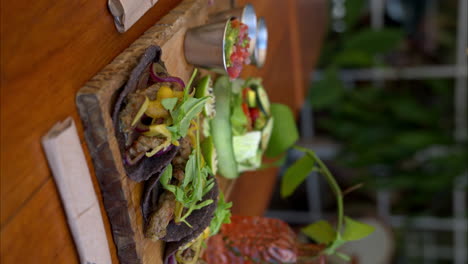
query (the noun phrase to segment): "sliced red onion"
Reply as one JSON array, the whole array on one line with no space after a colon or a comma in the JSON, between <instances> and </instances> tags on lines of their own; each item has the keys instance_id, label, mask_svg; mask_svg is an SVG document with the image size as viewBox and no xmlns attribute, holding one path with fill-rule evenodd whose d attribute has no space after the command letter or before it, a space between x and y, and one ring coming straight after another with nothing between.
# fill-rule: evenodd
<instances>
[{"instance_id":1,"label":"sliced red onion","mask_svg":"<svg viewBox=\"0 0 468 264\"><path fill-rule=\"evenodd\" d=\"M152 122L153 120L154 119L149 116L145 114L141 117L139 122L133 127L135 131L139 133L143 133L149 131L149 127L148 127Z\"/></svg>"},{"instance_id":2,"label":"sliced red onion","mask_svg":"<svg viewBox=\"0 0 468 264\"><path fill-rule=\"evenodd\" d=\"M180 78L176 77L169 76L167 77L161 77L154 73L152 66L150 69L150 75L153 81L156 82L173 82L177 83L184 88L185 88L185 84L184 83Z\"/></svg>"},{"instance_id":3,"label":"sliced red onion","mask_svg":"<svg viewBox=\"0 0 468 264\"><path fill-rule=\"evenodd\" d=\"M142 133L150 131L148 130L150 129L146 126L140 125L142 126L138 125L135 127L135 131L139 133Z\"/></svg>"},{"instance_id":4,"label":"sliced red onion","mask_svg":"<svg viewBox=\"0 0 468 264\"><path fill-rule=\"evenodd\" d=\"M177 264L174 254L172 254L168 257L167 262L167 264Z\"/></svg>"},{"instance_id":5,"label":"sliced red onion","mask_svg":"<svg viewBox=\"0 0 468 264\"><path fill-rule=\"evenodd\" d=\"M172 149L173 147L172 143L171 145L161 150L154 155L156 156L160 156L166 153Z\"/></svg>"},{"instance_id":6,"label":"sliced red onion","mask_svg":"<svg viewBox=\"0 0 468 264\"><path fill-rule=\"evenodd\" d=\"M126 165L132 166L134 165L140 160L144 157L145 153L143 152L139 154L139 155L132 159L132 157L131 159L129 153L127 153L126 152L125 157L124 161Z\"/></svg>"}]
</instances>

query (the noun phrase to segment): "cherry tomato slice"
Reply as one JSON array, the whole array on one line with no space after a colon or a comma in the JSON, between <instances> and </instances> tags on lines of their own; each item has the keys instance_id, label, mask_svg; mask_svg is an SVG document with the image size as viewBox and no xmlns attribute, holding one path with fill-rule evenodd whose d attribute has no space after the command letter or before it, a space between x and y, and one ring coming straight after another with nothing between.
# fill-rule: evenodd
<instances>
[{"instance_id":1,"label":"cherry tomato slice","mask_svg":"<svg viewBox=\"0 0 468 264\"><path fill-rule=\"evenodd\" d=\"M247 127L249 131L252 129L252 119L250 115L250 112L247 104L246 103L242 103L242 108L245 115L246 115L248 127Z\"/></svg>"},{"instance_id":2,"label":"cherry tomato slice","mask_svg":"<svg viewBox=\"0 0 468 264\"><path fill-rule=\"evenodd\" d=\"M252 127L254 126L256 121L260 114L260 110L257 108L250 108L249 111L250 111L250 115L252 120Z\"/></svg>"}]
</instances>

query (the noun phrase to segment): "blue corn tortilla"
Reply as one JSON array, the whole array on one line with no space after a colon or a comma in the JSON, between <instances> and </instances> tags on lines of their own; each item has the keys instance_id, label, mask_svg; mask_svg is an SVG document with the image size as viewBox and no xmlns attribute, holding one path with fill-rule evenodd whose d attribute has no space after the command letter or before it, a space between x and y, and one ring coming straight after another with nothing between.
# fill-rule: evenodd
<instances>
[{"instance_id":1,"label":"blue corn tortilla","mask_svg":"<svg viewBox=\"0 0 468 264\"><path fill-rule=\"evenodd\" d=\"M161 239L166 242L164 258L166 264L167 263L169 256L175 253L181 247L198 237L210 224L214 216L214 213L216 209L219 192L217 181L215 177L215 184L211 190L203 197L203 200L213 199L213 203L198 210L196 210L186 219L192 226L192 228L183 223L177 224L172 220L167 227L167 231L166 236ZM145 220L145 224L149 219L150 215L157 209L158 198L164 191L163 187L159 184L159 178L161 173L154 175L145 183L145 186L141 204L143 217Z\"/></svg>"},{"instance_id":2,"label":"blue corn tortilla","mask_svg":"<svg viewBox=\"0 0 468 264\"><path fill-rule=\"evenodd\" d=\"M118 96L114 105L112 117L114 124L114 128L121 155L123 161L125 161L125 153L126 153L124 133L120 130L119 121L119 114L126 104L126 97L131 93L141 88L139 84L147 82L148 75L143 74L153 62L158 63L162 66L163 69L166 69L161 59L162 49L158 46L152 45L146 49L139 62L131 73L128 81ZM147 181L151 176L160 174L176 155L178 147L172 146L173 147L162 155L155 155L151 157L144 157L134 165L129 165L124 162L124 167L129 178L137 182Z\"/></svg>"}]
</instances>

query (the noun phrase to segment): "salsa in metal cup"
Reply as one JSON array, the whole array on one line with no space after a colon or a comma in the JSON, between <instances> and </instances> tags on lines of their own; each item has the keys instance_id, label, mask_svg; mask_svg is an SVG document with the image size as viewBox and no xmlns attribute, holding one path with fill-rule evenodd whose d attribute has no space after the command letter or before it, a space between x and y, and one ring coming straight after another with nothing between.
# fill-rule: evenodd
<instances>
[{"instance_id":1,"label":"salsa in metal cup","mask_svg":"<svg viewBox=\"0 0 468 264\"><path fill-rule=\"evenodd\" d=\"M231 79L235 79L240 75L242 68L244 64L250 64L250 56L248 50L250 46L250 39L248 36L248 26L239 21L237 18L234 18L229 21L226 29L225 38L224 50L225 56L225 62L228 74Z\"/></svg>"}]
</instances>

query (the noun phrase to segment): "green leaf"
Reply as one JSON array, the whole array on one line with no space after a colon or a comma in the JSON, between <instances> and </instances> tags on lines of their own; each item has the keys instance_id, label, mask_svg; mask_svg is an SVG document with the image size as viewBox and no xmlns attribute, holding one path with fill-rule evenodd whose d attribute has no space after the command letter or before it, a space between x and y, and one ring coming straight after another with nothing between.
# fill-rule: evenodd
<instances>
[{"instance_id":1,"label":"green leaf","mask_svg":"<svg viewBox=\"0 0 468 264\"><path fill-rule=\"evenodd\" d=\"M316 82L314 82L310 90L309 97L310 102L313 108L317 110L323 109L327 107L330 107L338 103L344 94L344 89L342 81L339 79L337 71L335 67L330 67L324 71L324 78Z\"/></svg>"},{"instance_id":2,"label":"green leaf","mask_svg":"<svg viewBox=\"0 0 468 264\"><path fill-rule=\"evenodd\" d=\"M182 187L186 187L193 179L195 177L197 177L196 157L196 153L195 150L193 150L191 155L190 155L185 167L185 176L183 180Z\"/></svg>"},{"instance_id":3,"label":"green leaf","mask_svg":"<svg viewBox=\"0 0 468 264\"><path fill-rule=\"evenodd\" d=\"M425 107L425 106L419 103L413 98L409 98L399 97L398 99L390 100L389 99L388 106L390 110L399 120L417 123L418 124L428 125L436 123L438 119L437 115L434 113L433 109Z\"/></svg>"},{"instance_id":4,"label":"green leaf","mask_svg":"<svg viewBox=\"0 0 468 264\"><path fill-rule=\"evenodd\" d=\"M375 228L374 227L357 221L345 216L345 229L342 235L342 238L347 241L359 240L369 235L374 232Z\"/></svg>"},{"instance_id":5,"label":"green leaf","mask_svg":"<svg viewBox=\"0 0 468 264\"><path fill-rule=\"evenodd\" d=\"M321 244L328 244L334 241L336 237L336 232L331 225L327 222L323 220L321 220L309 225L301 230L302 232L312 239L316 241Z\"/></svg>"},{"instance_id":6,"label":"green leaf","mask_svg":"<svg viewBox=\"0 0 468 264\"><path fill-rule=\"evenodd\" d=\"M184 90L183 102L184 101L186 101L189 95L190 89L194 79L198 71L197 67L196 69L195 67L194 71L193 71L188 83L187 84Z\"/></svg>"},{"instance_id":7,"label":"green leaf","mask_svg":"<svg viewBox=\"0 0 468 264\"><path fill-rule=\"evenodd\" d=\"M204 201L203 201L198 204L194 206L194 210L198 210L213 203L213 200L212 199L208 199Z\"/></svg>"},{"instance_id":8,"label":"green leaf","mask_svg":"<svg viewBox=\"0 0 468 264\"><path fill-rule=\"evenodd\" d=\"M298 140L299 136L298 130L296 125L294 116L291 110L285 105L275 103L271 105L271 113L274 120L274 123L270 140L265 155L269 157L275 157L287 151Z\"/></svg>"},{"instance_id":9,"label":"green leaf","mask_svg":"<svg viewBox=\"0 0 468 264\"><path fill-rule=\"evenodd\" d=\"M349 36L348 40L344 44L344 50L348 50L361 51L374 55L387 52L395 49L399 43L403 40L404 32L400 29L394 29L388 28L377 31L370 29L360 31L355 34Z\"/></svg>"},{"instance_id":10,"label":"green leaf","mask_svg":"<svg viewBox=\"0 0 468 264\"><path fill-rule=\"evenodd\" d=\"M348 262L351 261L351 257L343 253L339 252L335 252L336 256L337 256L343 260Z\"/></svg>"},{"instance_id":11,"label":"green leaf","mask_svg":"<svg viewBox=\"0 0 468 264\"><path fill-rule=\"evenodd\" d=\"M339 67L351 68L352 67L363 67L370 66L374 64L374 57L366 52L358 50L345 50L338 53L337 53L332 62L333 65Z\"/></svg>"},{"instance_id":12,"label":"green leaf","mask_svg":"<svg viewBox=\"0 0 468 264\"><path fill-rule=\"evenodd\" d=\"M182 137L186 136L187 134L188 129L190 125L190 121L194 118L202 111L205 104L209 97L204 97L199 99L195 98L190 98L180 107L182 108L184 113L182 118L180 118L179 128L179 132Z\"/></svg>"},{"instance_id":13,"label":"green leaf","mask_svg":"<svg viewBox=\"0 0 468 264\"><path fill-rule=\"evenodd\" d=\"M181 188L177 186L176 185L174 194L176 199L176 200L182 203L185 201L185 193L184 189Z\"/></svg>"},{"instance_id":14,"label":"green leaf","mask_svg":"<svg viewBox=\"0 0 468 264\"><path fill-rule=\"evenodd\" d=\"M233 136L232 140L233 144L234 154L237 162L240 163L255 157L258 150L261 139L261 131L252 131L238 136Z\"/></svg>"},{"instance_id":15,"label":"green leaf","mask_svg":"<svg viewBox=\"0 0 468 264\"><path fill-rule=\"evenodd\" d=\"M423 130L417 130L413 131L403 131L395 136L395 143L398 145L403 146L414 149L418 149L430 146L438 143L442 143L441 140L442 138L435 133L431 131Z\"/></svg>"},{"instance_id":16,"label":"green leaf","mask_svg":"<svg viewBox=\"0 0 468 264\"><path fill-rule=\"evenodd\" d=\"M286 170L281 180L281 196L284 198L290 196L295 190L309 175L314 169L315 162L309 155L305 155L298 160Z\"/></svg>"},{"instance_id":17,"label":"green leaf","mask_svg":"<svg viewBox=\"0 0 468 264\"><path fill-rule=\"evenodd\" d=\"M215 185L214 178L212 178L205 184L205 188L204 186L202 197L204 197L214 186Z\"/></svg>"},{"instance_id":18,"label":"green leaf","mask_svg":"<svg viewBox=\"0 0 468 264\"><path fill-rule=\"evenodd\" d=\"M232 206L232 202L227 203L224 198L224 195L221 191L219 196L217 207L215 211L214 216L210 224L210 235L214 235L218 233L223 223L230 223L231 212L230 209Z\"/></svg>"},{"instance_id":19,"label":"green leaf","mask_svg":"<svg viewBox=\"0 0 468 264\"><path fill-rule=\"evenodd\" d=\"M169 164L161 175L160 177L160 181L163 186L167 186L168 185L170 180L172 177L172 166L173 165Z\"/></svg>"},{"instance_id":20,"label":"green leaf","mask_svg":"<svg viewBox=\"0 0 468 264\"><path fill-rule=\"evenodd\" d=\"M354 27L361 16L365 7L364 3L368 2L364 0L353 0L351 1L345 1L345 7L346 11L345 20L348 29L350 29Z\"/></svg>"},{"instance_id":21,"label":"green leaf","mask_svg":"<svg viewBox=\"0 0 468 264\"><path fill-rule=\"evenodd\" d=\"M167 99L163 99L162 102L161 102L165 109L166 109L171 112L172 112L178 101L178 98L165 98Z\"/></svg>"}]
</instances>

